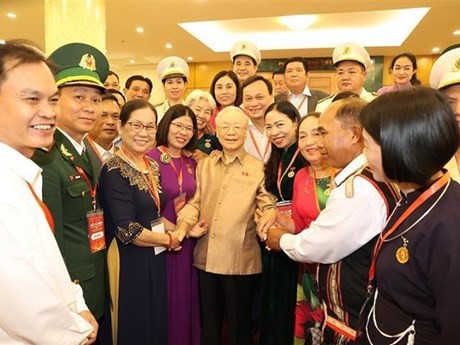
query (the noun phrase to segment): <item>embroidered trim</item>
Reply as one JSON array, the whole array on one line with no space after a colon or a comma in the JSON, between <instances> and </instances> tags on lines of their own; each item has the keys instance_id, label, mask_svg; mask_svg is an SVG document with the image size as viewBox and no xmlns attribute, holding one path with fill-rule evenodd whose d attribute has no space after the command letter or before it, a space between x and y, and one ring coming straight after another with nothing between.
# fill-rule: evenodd
<instances>
[{"instance_id":1,"label":"embroidered trim","mask_svg":"<svg viewBox=\"0 0 460 345\"><path fill-rule=\"evenodd\" d=\"M117 227L117 231L115 233L116 237L125 245L130 243L136 239L140 234L143 231L144 227L140 224L136 222L132 223L132 222L128 224L128 229L123 228L121 227Z\"/></svg>"}]
</instances>

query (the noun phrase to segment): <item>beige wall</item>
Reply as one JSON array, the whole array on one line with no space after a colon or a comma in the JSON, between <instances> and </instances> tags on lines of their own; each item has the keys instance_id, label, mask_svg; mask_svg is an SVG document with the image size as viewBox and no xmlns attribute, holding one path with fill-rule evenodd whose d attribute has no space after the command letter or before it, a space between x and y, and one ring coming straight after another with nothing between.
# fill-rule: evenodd
<instances>
[{"instance_id":1,"label":"beige wall","mask_svg":"<svg viewBox=\"0 0 460 345\"><path fill-rule=\"evenodd\" d=\"M209 91L210 84L215 74L222 70L227 70L232 69L232 65L230 61L219 61L217 62L189 63L190 73L188 87L188 93L194 89L201 89ZM157 76L155 64L143 66L127 66L114 70L120 77L122 89L127 78L132 75L139 74L150 78L154 85L150 101L153 105L163 102L164 98L163 86ZM336 92L336 88L335 73L328 71L310 71L309 76L309 83L310 87L323 90L331 94ZM429 85L429 75L433 64L437 57L436 55L422 55L417 57L417 61L418 67L417 76L423 85ZM385 56L384 59L383 85L392 85L393 79L389 72L389 68L393 56ZM260 73L271 80L271 72Z\"/></svg>"}]
</instances>

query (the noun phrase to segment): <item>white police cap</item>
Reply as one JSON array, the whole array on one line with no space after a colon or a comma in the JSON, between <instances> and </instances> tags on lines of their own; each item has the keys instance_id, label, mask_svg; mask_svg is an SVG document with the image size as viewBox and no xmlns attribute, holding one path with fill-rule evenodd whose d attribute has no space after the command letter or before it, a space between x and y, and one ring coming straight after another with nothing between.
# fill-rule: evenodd
<instances>
[{"instance_id":1,"label":"white police cap","mask_svg":"<svg viewBox=\"0 0 460 345\"><path fill-rule=\"evenodd\" d=\"M365 48L358 44L354 42L347 42L341 44L334 49L332 57L334 65L337 66L338 63L342 61L355 61L363 65L366 71L370 70L371 64L371 60L369 54Z\"/></svg>"},{"instance_id":2,"label":"white police cap","mask_svg":"<svg viewBox=\"0 0 460 345\"><path fill-rule=\"evenodd\" d=\"M230 57L232 62L234 61L235 57L239 55L243 55L251 57L255 61L257 65L259 65L261 61L261 54L259 50L255 44L250 41L245 40L241 40L241 41L236 42L233 46L230 51Z\"/></svg>"},{"instance_id":3,"label":"white police cap","mask_svg":"<svg viewBox=\"0 0 460 345\"><path fill-rule=\"evenodd\" d=\"M157 71L158 77L163 82L166 78L175 77L183 77L188 79L189 75L189 67L187 63L181 58L176 56L169 56L160 61L157 67Z\"/></svg>"},{"instance_id":4,"label":"white police cap","mask_svg":"<svg viewBox=\"0 0 460 345\"><path fill-rule=\"evenodd\" d=\"M456 49L449 50L445 53L440 56L433 66L430 75L430 87L437 89L442 89L456 84L460 84L460 48L454 48Z\"/></svg>"}]
</instances>

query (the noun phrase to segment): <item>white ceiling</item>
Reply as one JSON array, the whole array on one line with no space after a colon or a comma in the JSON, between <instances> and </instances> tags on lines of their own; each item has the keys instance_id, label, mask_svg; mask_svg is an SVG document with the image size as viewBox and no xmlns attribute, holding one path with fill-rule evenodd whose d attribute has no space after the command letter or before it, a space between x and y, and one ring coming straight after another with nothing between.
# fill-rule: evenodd
<instances>
[{"instance_id":1,"label":"white ceiling","mask_svg":"<svg viewBox=\"0 0 460 345\"><path fill-rule=\"evenodd\" d=\"M117 0L106 0L107 55L113 67L129 65L129 60L134 59L139 66L158 63L164 56L173 55L184 57L193 56L193 61L197 62L229 60L228 52L216 53L179 26L178 23L199 21L259 18L299 14L334 14L328 25L338 27L346 27L358 19L349 12L363 12L359 19L361 26L373 21L365 12L420 7L431 7L431 9L402 44L398 47L374 47L368 48L371 55L395 55L403 51L409 51L417 55L431 54L432 47L438 47L442 50L448 46L460 42L460 36L453 36L453 30L460 30L460 0L404 1L387 0L347 1L335 1L287 0L283 1L265 0L246 1L242 0L225 1L221 0L179 0L163 1L147 0L139 1ZM44 0L0 0L0 39L25 38L32 40L44 47ZM331 56L332 48L314 48L298 50L262 50L262 58L286 58L291 56L320 57ZM253 24L235 25L234 31L257 30L264 26L263 21L255 20ZM6 12L15 12L18 16L14 20L6 17ZM139 26L144 27L144 34L138 34L135 29ZM343 36L342 41L354 41L353 37ZM173 45L172 49L165 49L166 42ZM79 1L83 4L88 0L70 0Z\"/></svg>"}]
</instances>

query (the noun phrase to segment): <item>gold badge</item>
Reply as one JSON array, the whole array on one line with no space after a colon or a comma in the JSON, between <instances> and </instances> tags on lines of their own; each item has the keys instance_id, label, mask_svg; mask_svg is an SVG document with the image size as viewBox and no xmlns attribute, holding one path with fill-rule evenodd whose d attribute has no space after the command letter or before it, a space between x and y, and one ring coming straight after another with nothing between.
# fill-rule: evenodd
<instances>
[{"instance_id":1,"label":"gold badge","mask_svg":"<svg viewBox=\"0 0 460 345\"><path fill-rule=\"evenodd\" d=\"M245 44L244 43L241 47L242 50L246 50L247 48Z\"/></svg>"},{"instance_id":2,"label":"gold badge","mask_svg":"<svg viewBox=\"0 0 460 345\"><path fill-rule=\"evenodd\" d=\"M208 139L207 139L204 145L206 148L210 148L211 146L210 140Z\"/></svg>"},{"instance_id":3,"label":"gold badge","mask_svg":"<svg viewBox=\"0 0 460 345\"><path fill-rule=\"evenodd\" d=\"M351 48L347 46L348 47L345 47L342 54L345 55L347 55L351 53Z\"/></svg>"},{"instance_id":4,"label":"gold badge","mask_svg":"<svg viewBox=\"0 0 460 345\"><path fill-rule=\"evenodd\" d=\"M409 252L407 248L403 246L403 247L398 248L396 252L396 257L397 261L401 264L404 264L408 262L409 260Z\"/></svg>"},{"instance_id":5,"label":"gold badge","mask_svg":"<svg viewBox=\"0 0 460 345\"><path fill-rule=\"evenodd\" d=\"M79 65L81 67L92 71L96 71L96 62L94 57L90 54L84 54L81 59Z\"/></svg>"},{"instance_id":6,"label":"gold badge","mask_svg":"<svg viewBox=\"0 0 460 345\"><path fill-rule=\"evenodd\" d=\"M324 195L326 196L329 196L330 194L330 188L328 188L324 191Z\"/></svg>"},{"instance_id":7,"label":"gold badge","mask_svg":"<svg viewBox=\"0 0 460 345\"><path fill-rule=\"evenodd\" d=\"M169 164L171 162L171 158L169 154L167 153L162 153L160 156L160 161L165 164Z\"/></svg>"},{"instance_id":8,"label":"gold badge","mask_svg":"<svg viewBox=\"0 0 460 345\"><path fill-rule=\"evenodd\" d=\"M456 59L454 63L454 65L452 69L452 72L460 72L460 57Z\"/></svg>"},{"instance_id":9,"label":"gold badge","mask_svg":"<svg viewBox=\"0 0 460 345\"><path fill-rule=\"evenodd\" d=\"M287 175L289 178L293 178L295 174L295 172L294 171L290 171Z\"/></svg>"},{"instance_id":10,"label":"gold badge","mask_svg":"<svg viewBox=\"0 0 460 345\"><path fill-rule=\"evenodd\" d=\"M176 67L176 63L173 61L172 60L169 66L171 68L172 68Z\"/></svg>"},{"instance_id":11,"label":"gold badge","mask_svg":"<svg viewBox=\"0 0 460 345\"><path fill-rule=\"evenodd\" d=\"M397 261L401 264L404 264L408 262L409 260L409 251L407 247L409 240L408 240L403 236L401 236L402 242L403 240L403 245L397 249L396 253L396 257Z\"/></svg>"}]
</instances>

